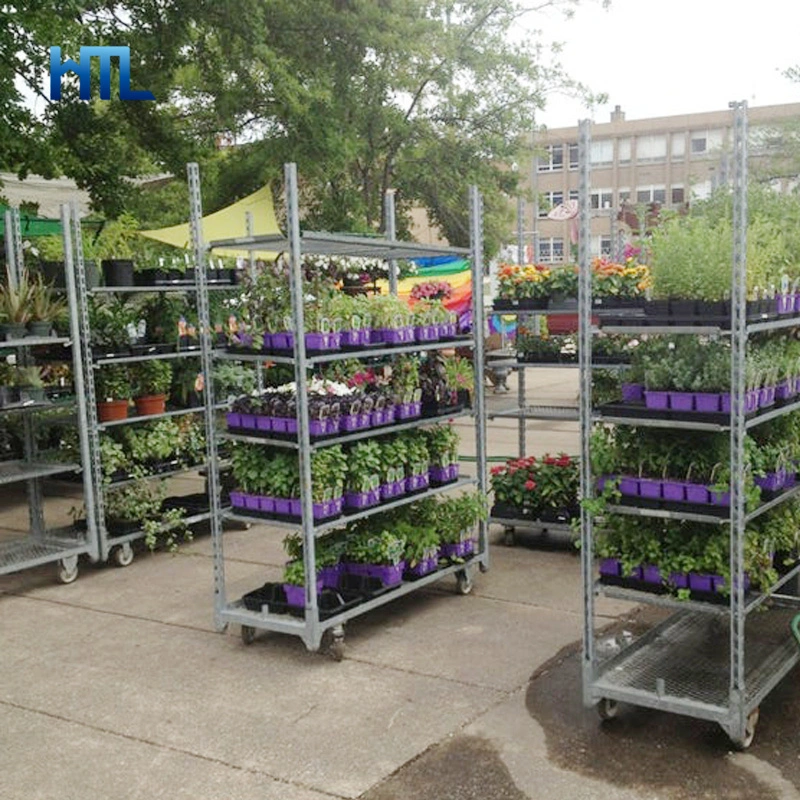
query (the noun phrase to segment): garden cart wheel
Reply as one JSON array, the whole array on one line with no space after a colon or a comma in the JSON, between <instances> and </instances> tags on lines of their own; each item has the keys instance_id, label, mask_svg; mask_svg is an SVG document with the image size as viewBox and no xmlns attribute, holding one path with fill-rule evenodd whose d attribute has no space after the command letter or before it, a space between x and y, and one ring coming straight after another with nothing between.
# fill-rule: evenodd
<instances>
[{"instance_id":1,"label":"garden cart wheel","mask_svg":"<svg viewBox=\"0 0 800 800\"><path fill-rule=\"evenodd\" d=\"M603 721L613 719L617 716L618 710L618 706L617 701L607 698L602 698L596 707L598 714Z\"/></svg>"},{"instance_id":2,"label":"garden cart wheel","mask_svg":"<svg viewBox=\"0 0 800 800\"><path fill-rule=\"evenodd\" d=\"M254 642L256 631L255 627L246 625L241 625L241 638L244 645L249 646Z\"/></svg>"},{"instance_id":3,"label":"garden cart wheel","mask_svg":"<svg viewBox=\"0 0 800 800\"><path fill-rule=\"evenodd\" d=\"M126 542L113 550L112 557L115 564L120 567L127 567L134 561L134 553L132 545L128 542Z\"/></svg>"},{"instance_id":4,"label":"garden cart wheel","mask_svg":"<svg viewBox=\"0 0 800 800\"><path fill-rule=\"evenodd\" d=\"M743 751L749 748L754 739L759 718L760 713L759 708L755 708L750 713L747 718L745 726L745 731L743 737L739 738L731 737L731 741L734 747L739 751Z\"/></svg>"},{"instance_id":5,"label":"garden cart wheel","mask_svg":"<svg viewBox=\"0 0 800 800\"><path fill-rule=\"evenodd\" d=\"M328 653L335 661L339 662L343 660L345 652L345 634L343 625L338 625L324 633L327 640L327 645L326 649Z\"/></svg>"},{"instance_id":6,"label":"garden cart wheel","mask_svg":"<svg viewBox=\"0 0 800 800\"><path fill-rule=\"evenodd\" d=\"M64 584L71 584L78 578L78 559L77 555L60 560L58 567L57 576L60 582Z\"/></svg>"},{"instance_id":7,"label":"garden cart wheel","mask_svg":"<svg viewBox=\"0 0 800 800\"><path fill-rule=\"evenodd\" d=\"M456 589L458 594L463 595L467 595L472 591L473 583L471 573L468 569L458 570L456 574Z\"/></svg>"},{"instance_id":8,"label":"garden cart wheel","mask_svg":"<svg viewBox=\"0 0 800 800\"><path fill-rule=\"evenodd\" d=\"M515 529L512 527L505 527L503 535L503 544L508 547L514 547L516 543L515 534Z\"/></svg>"}]
</instances>

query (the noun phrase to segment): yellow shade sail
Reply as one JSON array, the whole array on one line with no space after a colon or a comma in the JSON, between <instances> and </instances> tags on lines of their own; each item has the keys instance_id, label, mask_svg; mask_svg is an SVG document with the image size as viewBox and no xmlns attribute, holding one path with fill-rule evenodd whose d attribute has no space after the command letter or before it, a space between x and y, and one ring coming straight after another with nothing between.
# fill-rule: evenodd
<instances>
[{"instance_id":1,"label":"yellow shade sail","mask_svg":"<svg viewBox=\"0 0 800 800\"><path fill-rule=\"evenodd\" d=\"M247 226L247 211L252 215L252 234L256 235L280 233L275 214L273 199L269 187L265 186L233 204L202 218L202 236L205 243L217 240L244 236L248 235ZM140 231L141 235L166 244L185 249L191 246L190 228L188 222L178 225L157 229ZM213 253L230 257L242 257L247 258L249 254L248 250L225 249L214 249ZM274 260L278 253L257 251L253 256L267 260Z\"/></svg>"}]
</instances>

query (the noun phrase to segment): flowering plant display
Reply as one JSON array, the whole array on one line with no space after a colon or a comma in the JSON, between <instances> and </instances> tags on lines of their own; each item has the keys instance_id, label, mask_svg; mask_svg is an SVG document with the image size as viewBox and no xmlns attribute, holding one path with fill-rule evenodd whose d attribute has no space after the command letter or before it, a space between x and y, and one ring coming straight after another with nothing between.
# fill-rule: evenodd
<instances>
[{"instance_id":1,"label":"flowering plant display","mask_svg":"<svg viewBox=\"0 0 800 800\"><path fill-rule=\"evenodd\" d=\"M453 293L453 287L448 281L426 281L415 285L411 291L411 298L415 300L440 300L449 299Z\"/></svg>"},{"instance_id":2,"label":"flowering plant display","mask_svg":"<svg viewBox=\"0 0 800 800\"><path fill-rule=\"evenodd\" d=\"M610 297L633 298L643 296L647 289L653 286L649 268L645 265L637 264L632 254L622 265L603 257L595 258L592 263L593 295L601 297Z\"/></svg>"},{"instance_id":3,"label":"flowering plant display","mask_svg":"<svg viewBox=\"0 0 800 800\"><path fill-rule=\"evenodd\" d=\"M498 272L499 291L498 296L502 299L548 298L552 292L551 269L543 265L524 265L504 264L499 267Z\"/></svg>"},{"instance_id":4,"label":"flowering plant display","mask_svg":"<svg viewBox=\"0 0 800 800\"><path fill-rule=\"evenodd\" d=\"M547 510L573 510L578 503L579 474L577 460L564 453L553 456L548 454L539 459L533 456L512 460L503 465L493 467L491 471L491 483L497 504L511 505L530 516L537 516Z\"/></svg>"}]
</instances>

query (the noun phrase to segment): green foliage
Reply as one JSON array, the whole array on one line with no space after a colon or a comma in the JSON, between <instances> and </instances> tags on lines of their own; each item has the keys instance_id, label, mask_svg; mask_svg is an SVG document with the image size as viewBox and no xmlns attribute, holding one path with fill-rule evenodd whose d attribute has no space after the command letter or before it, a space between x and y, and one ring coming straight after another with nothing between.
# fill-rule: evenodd
<instances>
[{"instance_id":1,"label":"green foliage","mask_svg":"<svg viewBox=\"0 0 800 800\"><path fill-rule=\"evenodd\" d=\"M133 364L130 368L130 376L132 381L134 397L141 397L168 394L172 380L172 367L168 361L153 359Z\"/></svg>"},{"instance_id":2,"label":"green foliage","mask_svg":"<svg viewBox=\"0 0 800 800\"><path fill-rule=\"evenodd\" d=\"M442 424L428 428L425 432L428 453L431 465L442 467L458 462L458 449L460 438L454 427L448 424Z\"/></svg>"},{"instance_id":3,"label":"green foliage","mask_svg":"<svg viewBox=\"0 0 800 800\"><path fill-rule=\"evenodd\" d=\"M130 399L132 392L128 368L123 365L111 365L107 364L100 366L96 372L96 394L98 401Z\"/></svg>"}]
</instances>

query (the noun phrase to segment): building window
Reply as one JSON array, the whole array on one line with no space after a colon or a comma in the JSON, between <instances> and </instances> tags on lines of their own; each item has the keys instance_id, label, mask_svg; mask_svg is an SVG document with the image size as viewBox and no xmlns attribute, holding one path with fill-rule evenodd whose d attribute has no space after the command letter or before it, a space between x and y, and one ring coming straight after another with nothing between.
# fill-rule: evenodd
<instances>
[{"instance_id":1,"label":"building window","mask_svg":"<svg viewBox=\"0 0 800 800\"><path fill-rule=\"evenodd\" d=\"M671 188L671 205L681 205L685 202L684 191L684 187L680 185L673 185Z\"/></svg>"},{"instance_id":2,"label":"building window","mask_svg":"<svg viewBox=\"0 0 800 800\"><path fill-rule=\"evenodd\" d=\"M613 203L613 190L609 188L609 189L593 190L590 195L590 205L591 209L596 210L611 208Z\"/></svg>"},{"instance_id":3,"label":"building window","mask_svg":"<svg viewBox=\"0 0 800 800\"><path fill-rule=\"evenodd\" d=\"M579 162L578 151L578 144L572 143L568 145L569 151L569 169L574 170L578 169Z\"/></svg>"},{"instance_id":4,"label":"building window","mask_svg":"<svg viewBox=\"0 0 800 800\"><path fill-rule=\"evenodd\" d=\"M722 147L723 139L723 132L720 128L715 130L692 131L690 138L690 151L693 156L706 154L718 150Z\"/></svg>"},{"instance_id":5,"label":"building window","mask_svg":"<svg viewBox=\"0 0 800 800\"><path fill-rule=\"evenodd\" d=\"M653 185L655 186L638 187L636 193L637 203L648 203L655 202L660 204L664 204L666 200L666 189L664 185Z\"/></svg>"},{"instance_id":6,"label":"building window","mask_svg":"<svg viewBox=\"0 0 800 800\"><path fill-rule=\"evenodd\" d=\"M646 161L658 161L666 159L666 134L648 135L637 137L637 161L641 162Z\"/></svg>"},{"instance_id":7,"label":"building window","mask_svg":"<svg viewBox=\"0 0 800 800\"><path fill-rule=\"evenodd\" d=\"M686 138L684 133L672 134L671 141L671 154L673 160L682 160L685 155Z\"/></svg>"},{"instance_id":8,"label":"building window","mask_svg":"<svg viewBox=\"0 0 800 800\"><path fill-rule=\"evenodd\" d=\"M538 214L539 218L546 218L549 212L554 208L563 202L563 193L560 191L551 191L547 192L544 192L540 195L538 207Z\"/></svg>"},{"instance_id":9,"label":"building window","mask_svg":"<svg viewBox=\"0 0 800 800\"><path fill-rule=\"evenodd\" d=\"M548 145L545 149L545 154L539 157L537 165L537 171L542 172L559 171L563 169L563 145Z\"/></svg>"},{"instance_id":10,"label":"building window","mask_svg":"<svg viewBox=\"0 0 800 800\"><path fill-rule=\"evenodd\" d=\"M630 188L626 187L618 189L619 204L621 205L629 201L631 196Z\"/></svg>"},{"instance_id":11,"label":"building window","mask_svg":"<svg viewBox=\"0 0 800 800\"><path fill-rule=\"evenodd\" d=\"M631 138L620 138L618 141L618 155L617 159L620 164L631 162Z\"/></svg>"},{"instance_id":12,"label":"building window","mask_svg":"<svg viewBox=\"0 0 800 800\"><path fill-rule=\"evenodd\" d=\"M711 180L706 180L692 185L692 196L699 200L707 199L710 195L712 190Z\"/></svg>"},{"instance_id":13,"label":"building window","mask_svg":"<svg viewBox=\"0 0 800 800\"><path fill-rule=\"evenodd\" d=\"M602 256L610 257L612 253L612 237L608 235L601 235L600 238L600 243L599 254Z\"/></svg>"},{"instance_id":14,"label":"building window","mask_svg":"<svg viewBox=\"0 0 800 800\"><path fill-rule=\"evenodd\" d=\"M564 240L560 237L546 237L539 239L539 256L538 261L542 263L548 263L563 262L564 256Z\"/></svg>"},{"instance_id":15,"label":"building window","mask_svg":"<svg viewBox=\"0 0 800 800\"><path fill-rule=\"evenodd\" d=\"M576 189L570 189L569 192L568 199L571 200L578 201L579 197L579 191Z\"/></svg>"},{"instance_id":16,"label":"building window","mask_svg":"<svg viewBox=\"0 0 800 800\"><path fill-rule=\"evenodd\" d=\"M613 140L608 140L592 141L590 148L590 162L593 166L604 165L609 165L613 163Z\"/></svg>"}]
</instances>

